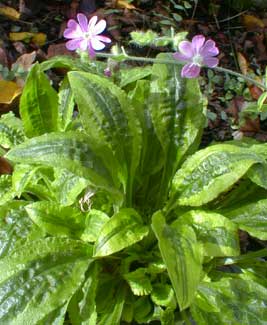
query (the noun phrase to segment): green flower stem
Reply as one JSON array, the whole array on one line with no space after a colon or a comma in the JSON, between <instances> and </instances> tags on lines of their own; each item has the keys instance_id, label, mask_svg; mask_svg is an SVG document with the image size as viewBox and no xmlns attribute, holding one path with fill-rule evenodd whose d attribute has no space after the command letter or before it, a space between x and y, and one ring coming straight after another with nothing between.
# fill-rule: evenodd
<instances>
[{"instance_id":1,"label":"green flower stem","mask_svg":"<svg viewBox=\"0 0 267 325\"><path fill-rule=\"evenodd\" d=\"M122 61L132 61L150 63L173 64L171 65L182 65L184 64L180 62L174 59L175 60L160 59L141 57L125 55L124 57L122 54ZM221 67L215 67L211 69L213 69L219 72L227 73L228 74L241 78L250 83L264 90L265 91L267 91L267 86L257 81L252 78L237 72ZM120 55L104 53L97 53L96 56L102 58L107 58L114 59L116 62L116 58L120 57Z\"/></svg>"}]
</instances>

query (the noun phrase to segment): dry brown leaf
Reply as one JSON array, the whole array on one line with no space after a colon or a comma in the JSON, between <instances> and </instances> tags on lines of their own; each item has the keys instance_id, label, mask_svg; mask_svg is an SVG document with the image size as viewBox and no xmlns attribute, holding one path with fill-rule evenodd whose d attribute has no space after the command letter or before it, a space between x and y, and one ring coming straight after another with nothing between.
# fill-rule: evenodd
<instances>
[{"instance_id":1,"label":"dry brown leaf","mask_svg":"<svg viewBox=\"0 0 267 325\"><path fill-rule=\"evenodd\" d=\"M12 66L13 67L15 65L19 65L23 67L24 71L28 71L31 67L36 58L36 51L32 51L34 52L24 54L20 56Z\"/></svg>"},{"instance_id":2,"label":"dry brown leaf","mask_svg":"<svg viewBox=\"0 0 267 325\"><path fill-rule=\"evenodd\" d=\"M238 52L237 54L237 58L239 66L240 69L243 75L247 75L249 69L248 67L248 63L245 57L242 53Z\"/></svg>"},{"instance_id":3,"label":"dry brown leaf","mask_svg":"<svg viewBox=\"0 0 267 325\"><path fill-rule=\"evenodd\" d=\"M21 94L22 90L22 88L18 86L15 82L12 81L0 80L0 104L10 104Z\"/></svg>"},{"instance_id":4,"label":"dry brown leaf","mask_svg":"<svg viewBox=\"0 0 267 325\"><path fill-rule=\"evenodd\" d=\"M0 158L0 175L7 174L12 174L12 166L10 164L5 158L1 157Z\"/></svg>"},{"instance_id":5,"label":"dry brown leaf","mask_svg":"<svg viewBox=\"0 0 267 325\"><path fill-rule=\"evenodd\" d=\"M264 22L260 19L253 15L244 15L243 18L243 23L247 30L254 30L260 28L264 28Z\"/></svg>"},{"instance_id":6,"label":"dry brown leaf","mask_svg":"<svg viewBox=\"0 0 267 325\"><path fill-rule=\"evenodd\" d=\"M18 20L20 17L20 13L14 9L10 7L6 6L0 6L0 15L3 15L12 20Z\"/></svg>"}]
</instances>

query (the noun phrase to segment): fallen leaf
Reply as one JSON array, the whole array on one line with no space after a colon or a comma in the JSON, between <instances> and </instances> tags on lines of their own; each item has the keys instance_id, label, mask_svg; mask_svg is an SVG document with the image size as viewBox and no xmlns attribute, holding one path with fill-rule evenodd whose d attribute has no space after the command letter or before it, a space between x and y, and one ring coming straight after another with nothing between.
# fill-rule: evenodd
<instances>
[{"instance_id":1,"label":"fallen leaf","mask_svg":"<svg viewBox=\"0 0 267 325\"><path fill-rule=\"evenodd\" d=\"M130 10L136 9L137 8L133 5L124 0L117 0L115 3L115 5L116 7Z\"/></svg>"},{"instance_id":2,"label":"fallen leaf","mask_svg":"<svg viewBox=\"0 0 267 325\"><path fill-rule=\"evenodd\" d=\"M24 71L28 71L31 67L36 58L36 51L32 51L34 52L24 54L19 57L13 65L12 63L12 68L14 65L18 65L22 66Z\"/></svg>"},{"instance_id":3,"label":"fallen leaf","mask_svg":"<svg viewBox=\"0 0 267 325\"><path fill-rule=\"evenodd\" d=\"M248 69L248 63L245 57L242 53L238 52L237 54L237 58L239 66L240 69L243 75L247 75L249 67Z\"/></svg>"},{"instance_id":4,"label":"fallen leaf","mask_svg":"<svg viewBox=\"0 0 267 325\"><path fill-rule=\"evenodd\" d=\"M32 42L38 45L39 46L43 46L46 42L46 38L47 38L46 34L42 33L38 33L34 34L32 38Z\"/></svg>"},{"instance_id":5,"label":"fallen leaf","mask_svg":"<svg viewBox=\"0 0 267 325\"><path fill-rule=\"evenodd\" d=\"M3 15L12 20L18 20L20 17L20 13L16 10L10 7L6 6L0 6L0 15Z\"/></svg>"},{"instance_id":6,"label":"fallen leaf","mask_svg":"<svg viewBox=\"0 0 267 325\"><path fill-rule=\"evenodd\" d=\"M29 32L10 32L9 35L9 39L12 41L23 41L27 40L28 41L32 38L34 34Z\"/></svg>"},{"instance_id":7,"label":"fallen leaf","mask_svg":"<svg viewBox=\"0 0 267 325\"><path fill-rule=\"evenodd\" d=\"M1 157L0 158L0 175L7 174L12 174L12 166L10 164L5 158Z\"/></svg>"},{"instance_id":8,"label":"fallen leaf","mask_svg":"<svg viewBox=\"0 0 267 325\"><path fill-rule=\"evenodd\" d=\"M265 27L264 22L260 19L253 15L244 15L243 18L243 23L247 30L254 30L259 28L261 29Z\"/></svg>"},{"instance_id":9,"label":"fallen leaf","mask_svg":"<svg viewBox=\"0 0 267 325\"><path fill-rule=\"evenodd\" d=\"M21 94L22 90L22 88L18 86L15 82L12 81L0 80L0 104L10 104Z\"/></svg>"}]
</instances>

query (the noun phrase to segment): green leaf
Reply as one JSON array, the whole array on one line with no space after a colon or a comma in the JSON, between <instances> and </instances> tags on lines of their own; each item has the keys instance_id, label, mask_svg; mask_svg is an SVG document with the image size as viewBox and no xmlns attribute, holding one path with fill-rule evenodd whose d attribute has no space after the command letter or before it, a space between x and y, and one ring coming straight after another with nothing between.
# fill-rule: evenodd
<instances>
[{"instance_id":1,"label":"green leaf","mask_svg":"<svg viewBox=\"0 0 267 325\"><path fill-rule=\"evenodd\" d=\"M70 86L69 82L67 78L64 78L60 86L59 93L58 92L59 106L59 119L60 129L64 131L65 130L67 129L72 120L72 119L74 108L75 102L74 104L74 99Z\"/></svg>"},{"instance_id":2,"label":"green leaf","mask_svg":"<svg viewBox=\"0 0 267 325\"><path fill-rule=\"evenodd\" d=\"M2 115L0 121L0 145L5 148L10 148L18 144L23 142L25 140L25 136L23 131L22 122L21 120L16 117L15 116L13 112L8 112L10 113L4 114Z\"/></svg>"},{"instance_id":3,"label":"green leaf","mask_svg":"<svg viewBox=\"0 0 267 325\"><path fill-rule=\"evenodd\" d=\"M99 234L105 223L107 223L109 219L108 215L101 211L93 209L90 209L86 216L84 233L82 233L81 238L82 240L90 242L95 242L99 235Z\"/></svg>"},{"instance_id":4,"label":"green leaf","mask_svg":"<svg viewBox=\"0 0 267 325\"><path fill-rule=\"evenodd\" d=\"M99 271L99 265L95 262L90 265L85 276L85 280L82 285L72 298L68 307L68 314L70 318L72 325L96 325L97 316L96 309L96 304L95 300L98 281Z\"/></svg>"},{"instance_id":5,"label":"green leaf","mask_svg":"<svg viewBox=\"0 0 267 325\"><path fill-rule=\"evenodd\" d=\"M110 187L112 183L108 172L102 161L95 153L95 151L99 152L100 148L91 148L88 136L78 132L67 132L65 133L56 133L46 134L29 140L8 152L7 157L10 161L32 164L41 164L53 167L64 168L76 175L82 177L89 179L94 185L106 188Z\"/></svg>"},{"instance_id":6,"label":"green leaf","mask_svg":"<svg viewBox=\"0 0 267 325\"><path fill-rule=\"evenodd\" d=\"M84 274L91 260L91 250L90 246L81 244L83 242L62 238L49 238L37 240L21 246L10 255L0 260L0 266L1 270L0 277L0 322L4 324L35 324L53 311L61 306L69 300L81 284L84 278Z\"/></svg>"},{"instance_id":7,"label":"green leaf","mask_svg":"<svg viewBox=\"0 0 267 325\"><path fill-rule=\"evenodd\" d=\"M259 186L265 189L267 189L267 163L262 163L264 164L256 164L251 167L248 172L247 175L250 180Z\"/></svg>"},{"instance_id":8,"label":"green leaf","mask_svg":"<svg viewBox=\"0 0 267 325\"><path fill-rule=\"evenodd\" d=\"M180 163L181 160L189 148L196 143L197 146L199 143L199 136L202 132L205 121L205 117L203 113L204 103L199 87L197 79L191 79L181 78L181 67L177 65L158 64L154 64L152 70L149 104L149 109L156 135L160 142L163 149L165 162L164 171L161 182L161 189L159 193L159 200L164 200L167 194L169 182ZM172 55L161 54L156 57L159 59L172 59Z\"/></svg>"},{"instance_id":9,"label":"green leaf","mask_svg":"<svg viewBox=\"0 0 267 325\"><path fill-rule=\"evenodd\" d=\"M239 249L239 245L238 228L236 224L228 219L222 215L217 213L198 210L194 210L184 214L171 224L175 228L183 225L187 225L191 226L194 230L196 234L197 238L203 245L203 256L238 256L240 253Z\"/></svg>"},{"instance_id":10,"label":"green leaf","mask_svg":"<svg viewBox=\"0 0 267 325\"><path fill-rule=\"evenodd\" d=\"M41 70L39 64L35 64L28 75L20 101L20 114L23 122L25 133L28 137L34 137L46 133L56 131L58 130L58 99L57 94L50 84L45 74Z\"/></svg>"},{"instance_id":11,"label":"green leaf","mask_svg":"<svg viewBox=\"0 0 267 325\"><path fill-rule=\"evenodd\" d=\"M105 223L99 234L94 247L94 257L101 257L110 255L134 244L138 242L144 238L149 232L149 228L143 224L141 216L133 209L129 208L124 208L119 211L112 216L109 221Z\"/></svg>"},{"instance_id":12,"label":"green leaf","mask_svg":"<svg viewBox=\"0 0 267 325\"><path fill-rule=\"evenodd\" d=\"M90 182L84 178L79 177L65 169L59 168L55 168L55 179L51 185L56 199L59 203L64 206L69 206L77 202L77 198L84 189L89 186Z\"/></svg>"},{"instance_id":13,"label":"green leaf","mask_svg":"<svg viewBox=\"0 0 267 325\"><path fill-rule=\"evenodd\" d=\"M248 279L236 278L238 279L224 278L217 282L207 282L203 283L199 286L197 295L190 309L194 319L198 325L216 324L221 325L229 324L232 325L238 325L251 324L260 325L267 324L267 307L266 309L267 292L266 288L253 281L249 281Z\"/></svg>"},{"instance_id":14,"label":"green leaf","mask_svg":"<svg viewBox=\"0 0 267 325\"><path fill-rule=\"evenodd\" d=\"M142 132L139 121L134 110L125 93L111 81L93 74L80 72L70 72L68 76L75 100L77 102L83 125L85 130L92 140L103 145L111 150L119 162L119 166L116 171L120 173L120 180L125 187L127 182L127 200L131 202L133 178L140 159L140 154L142 141L141 136ZM127 176L127 169L128 171L128 179Z\"/></svg>"},{"instance_id":15,"label":"green leaf","mask_svg":"<svg viewBox=\"0 0 267 325\"><path fill-rule=\"evenodd\" d=\"M134 318L139 324L143 324L149 322L150 317L153 309L151 302L149 298L144 296L137 299L134 304Z\"/></svg>"},{"instance_id":16,"label":"green leaf","mask_svg":"<svg viewBox=\"0 0 267 325\"><path fill-rule=\"evenodd\" d=\"M0 205L4 204L9 201L13 199L16 195L16 192L13 190L12 185L12 177L11 175L3 174L5 175L0 175Z\"/></svg>"},{"instance_id":17,"label":"green leaf","mask_svg":"<svg viewBox=\"0 0 267 325\"><path fill-rule=\"evenodd\" d=\"M228 211L224 213L226 217L230 219L237 224L238 224L239 228L244 230L248 232L252 236L256 237L262 240L267 240L267 199L263 199L253 203L247 204L233 210Z\"/></svg>"},{"instance_id":18,"label":"green leaf","mask_svg":"<svg viewBox=\"0 0 267 325\"><path fill-rule=\"evenodd\" d=\"M58 205L57 203L44 201L40 201L27 205L25 208L29 216L33 222L37 225L45 232L51 235L56 236L62 236L66 237L79 238L83 232L85 227L85 215L79 210L73 207L63 207Z\"/></svg>"},{"instance_id":19,"label":"green leaf","mask_svg":"<svg viewBox=\"0 0 267 325\"><path fill-rule=\"evenodd\" d=\"M44 234L29 218L25 210L24 206L30 202L23 201L11 201L0 206L0 258L11 254L12 251L20 247L27 242L30 242L39 238L43 236Z\"/></svg>"},{"instance_id":20,"label":"green leaf","mask_svg":"<svg viewBox=\"0 0 267 325\"><path fill-rule=\"evenodd\" d=\"M206 148L197 152L187 160L177 172L173 180L171 194L171 202L175 205L179 205L200 206L213 200L220 194L230 189L248 170L254 163L263 162L260 156L256 154L250 149L229 144L218 144Z\"/></svg>"},{"instance_id":21,"label":"green leaf","mask_svg":"<svg viewBox=\"0 0 267 325\"><path fill-rule=\"evenodd\" d=\"M36 323L36 325L52 325L50 324L57 325L63 325L65 320L65 316L68 304L69 303L65 303L64 305L57 308L48 314L43 318Z\"/></svg>"},{"instance_id":22,"label":"green leaf","mask_svg":"<svg viewBox=\"0 0 267 325\"><path fill-rule=\"evenodd\" d=\"M167 225L161 212L156 212L152 218L152 228L158 240L158 243L162 257L167 267L168 274L175 292L178 303L181 310L187 308L191 303L194 297L201 278L202 266L202 248L197 241L196 236L192 228L188 226L183 226L175 228Z\"/></svg>"},{"instance_id":23,"label":"green leaf","mask_svg":"<svg viewBox=\"0 0 267 325\"><path fill-rule=\"evenodd\" d=\"M128 85L141 79L143 79L151 75L151 66L147 66L143 67L138 67L130 69L124 69L120 70L120 87L122 88Z\"/></svg>"},{"instance_id":24,"label":"green leaf","mask_svg":"<svg viewBox=\"0 0 267 325\"><path fill-rule=\"evenodd\" d=\"M152 289L151 283L149 277L145 274L147 273L147 269L143 268L139 268L136 270L123 275L130 287L134 295L140 296L147 295L151 293Z\"/></svg>"},{"instance_id":25,"label":"green leaf","mask_svg":"<svg viewBox=\"0 0 267 325\"><path fill-rule=\"evenodd\" d=\"M153 285L153 290L151 294L151 298L153 302L157 305L165 307L169 307L174 310L176 307L176 303L175 294L171 286L167 284L157 283Z\"/></svg>"}]
</instances>

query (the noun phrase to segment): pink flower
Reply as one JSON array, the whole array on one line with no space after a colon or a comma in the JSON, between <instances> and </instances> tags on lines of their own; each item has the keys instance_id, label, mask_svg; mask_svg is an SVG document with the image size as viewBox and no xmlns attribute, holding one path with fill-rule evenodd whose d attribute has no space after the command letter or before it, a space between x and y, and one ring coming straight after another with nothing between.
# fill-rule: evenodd
<instances>
[{"instance_id":1,"label":"pink flower","mask_svg":"<svg viewBox=\"0 0 267 325\"><path fill-rule=\"evenodd\" d=\"M77 16L78 24L75 20L71 19L67 22L67 27L64 32L64 37L70 40L66 44L67 49L72 51L78 49L78 48L84 51L88 49L91 58L95 57L95 50L101 50L105 48L105 43L110 43L111 39L107 37L99 35L103 32L106 27L106 20L101 20L97 23L98 16L94 16L88 21L87 17L83 14L79 13Z\"/></svg>"},{"instance_id":2,"label":"pink flower","mask_svg":"<svg viewBox=\"0 0 267 325\"><path fill-rule=\"evenodd\" d=\"M197 35L193 37L192 42L184 41L180 42L179 47L179 52L174 53L173 56L176 59L187 63L182 69L181 73L182 77L190 78L194 78L199 76L200 72L202 66L206 66L212 68L218 66L219 60L215 56L219 54L219 51L215 44L214 40L209 40L205 41L205 37L202 35Z\"/></svg>"}]
</instances>

